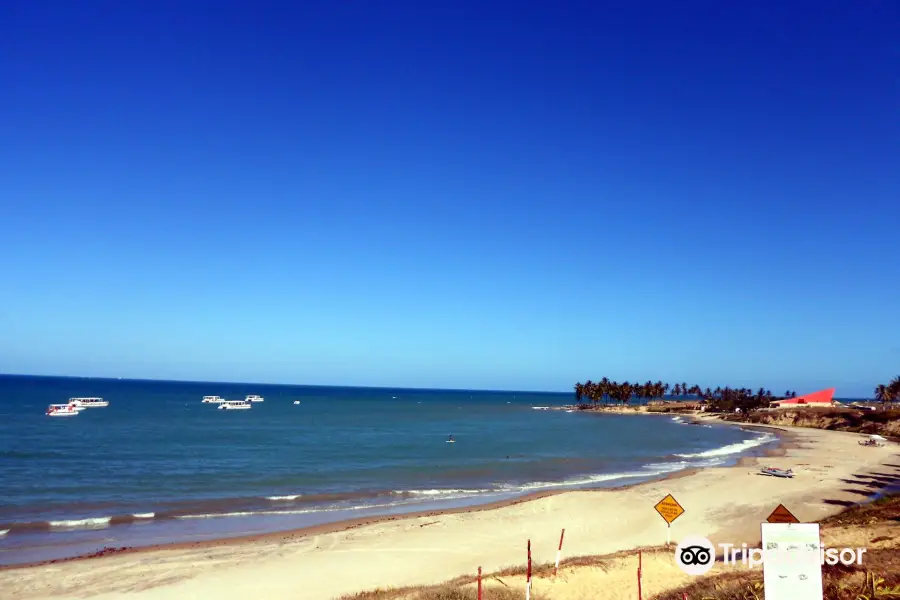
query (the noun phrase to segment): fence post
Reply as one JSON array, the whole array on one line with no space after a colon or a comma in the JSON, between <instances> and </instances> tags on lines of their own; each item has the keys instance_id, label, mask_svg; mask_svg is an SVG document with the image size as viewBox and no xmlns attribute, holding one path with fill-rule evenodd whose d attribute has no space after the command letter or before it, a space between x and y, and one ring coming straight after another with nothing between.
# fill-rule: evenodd
<instances>
[{"instance_id":1,"label":"fence post","mask_svg":"<svg viewBox=\"0 0 900 600\"><path fill-rule=\"evenodd\" d=\"M554 576L556 576L558 571L559 563L560 563L561 551L563 543L565 528L563 528L561 532L560 542L559 543L554 572Z\"/></svg>"},{"instance_id":2,"label":"fence post","mask_svg":"<svg viewBox=\"0 0 900 600\"><path fill-rule=\"evenodd\" d=\"M530 600L531 583L532 575L532 566L531 547L530 538L527 543L527 567L526 588L526 592L525 596L526 600Z\"/></svg>"},{"instance_id":3,"label":"fence post","mask_svg":"<svg viewBox=\"0 0 900 600\"><path fill-rule=\"evenodd\" d=\"M482 595L482 567L478 566L477 587L477 600L483 600Z\"/></svg>"},{"instance_id":4,"label":"fence post","mask_svg":"<svg viewBox=\"0 0 900 600\"><path fill-rule=\"evenodd\" d=\"M638 600L643 600L642 591L642 553L643 552L639 551L639 563L637 571L638 596Z\"/></svg>"}]
</instances>

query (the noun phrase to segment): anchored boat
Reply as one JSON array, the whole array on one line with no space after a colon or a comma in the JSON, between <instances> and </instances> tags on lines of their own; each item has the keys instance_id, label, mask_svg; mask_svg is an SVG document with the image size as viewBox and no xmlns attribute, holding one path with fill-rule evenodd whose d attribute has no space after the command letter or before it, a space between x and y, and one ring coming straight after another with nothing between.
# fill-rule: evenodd
<instances>
[{"instance_id":1,"label":"anchored boat","mask_svg":"<svg viewBox=\"0 0 900 600\"><path fill-rule=\"evenodd\" d=\"M90 408L101 407L107 407L110 402L98 397L84 397L82 398L70 398L69 404L78 407Z\"/></svg>"},{"instance_id":2,"label":"anchored boat","mask_svg":"<svg viewBox=\"0 0 900 600\"><path fill-rule=\"evenodd\" d=\"M247 410L252 408L252 406L248 401L244 400L225 400L219 404L218 409L221 410Z\"/></svg>"},{"instance_id":3,"label":"anchored boat","mask_svg":"<svg viewBox=\"0 0 900 600\"><path fill-rule=\"evenodd\" d=\"M77 416L80 411L74 406L70 404L50 404L46 412L46 416L57 417L64 417Z\"/></svg>"}]
</instances>

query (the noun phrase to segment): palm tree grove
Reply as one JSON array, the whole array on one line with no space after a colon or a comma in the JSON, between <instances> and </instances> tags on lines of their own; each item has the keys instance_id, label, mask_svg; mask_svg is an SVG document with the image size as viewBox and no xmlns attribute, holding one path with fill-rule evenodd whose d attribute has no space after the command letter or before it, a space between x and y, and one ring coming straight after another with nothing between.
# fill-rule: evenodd
<instances>
[{"instance_id":1,"label":"palm tree grove","mask_svg":"<svg viewBox=\"0 0 900 600\"><path fill-rule=\"evenodd\" d=\"M574 390L577 404L582 408L602 404L618 404L625 405L633 401L643 402L661 398L688 400L696 400L707 405L708 410L715 412L732 411L736 409L747 411L769 407L772 401L796 397L796 391L787 390L781 395L776 395L762 386L756 390L740 387L719 386L714 389L697 385L689 385L685 382L672 385L661 382L631 383L627 381L620 383L604 377L596 382L589 380L584 383L575 383ZM888 383L876 386L874 393L875 400L885 405L894 402L900 402L900 375Z\"/></svg>"}]
</instances>

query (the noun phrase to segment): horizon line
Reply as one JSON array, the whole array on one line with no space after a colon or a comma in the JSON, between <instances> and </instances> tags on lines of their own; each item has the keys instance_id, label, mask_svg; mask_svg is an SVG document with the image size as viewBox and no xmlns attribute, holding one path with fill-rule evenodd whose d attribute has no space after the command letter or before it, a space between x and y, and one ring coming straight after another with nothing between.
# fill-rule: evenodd
<instances>
[{"instance_id":1,"label":"horizon line","mask_svg":"<svg viewBox=\"0 0 900 600\"><path fill-rule=\"evenodd\" d=\"M0 373L0 378L36 378L59 379L96 379L108 381L120 381L143 382L196 384L280 386L318 388L345 388L367 390L404 390L411 391L466 392L526 394L559 395L573 393L568 391L497 389L422 387L352 385L295 383L283 383L239 381L212 381L181 379L171 379L74 375L11 373ZM871 400L866 396L839 396L835 394L834 399L839 400ZM671 396L667 393L663 398Z\"/></svg>"},{"instance_id":2,"label":"horizon line","mask_svg":"<svg viewBox=\"0 0 900 600\"><path fill-rule=\"evenodd\" d=\"M0 373L0 377L18 377L70 379L96 379L110 381L125 381L144 382L237 385L285 386L300 387L337 388L367 389L372 390L400 390L423 391L464 392L511 393L546 394L566 394L571 392L563 391L531 390L497 389L424 387L380 386L325 384L255 382L249 381L206 381L202 380L146 378L73 375L12 373Z\"/></svg>"}]
</instances>

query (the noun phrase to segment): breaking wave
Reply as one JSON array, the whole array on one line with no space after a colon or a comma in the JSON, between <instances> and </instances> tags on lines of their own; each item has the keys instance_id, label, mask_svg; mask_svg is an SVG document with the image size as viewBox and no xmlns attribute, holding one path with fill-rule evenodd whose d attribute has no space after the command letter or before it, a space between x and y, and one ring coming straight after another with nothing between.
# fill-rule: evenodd
<instances>
[{"instance_id":1,"label":"breaking wave","mask_svg":"<svg viewBox=\"0 0 900 600\"><path fill-rule=\"evenodd\" d=\"M761 436L755 438L709 450L696 453L680 454L674 455L683 458L704 458L725 456L740 453L765 444L777 439L774 434L766 433Z\"/></svg>"}]
</instances>

